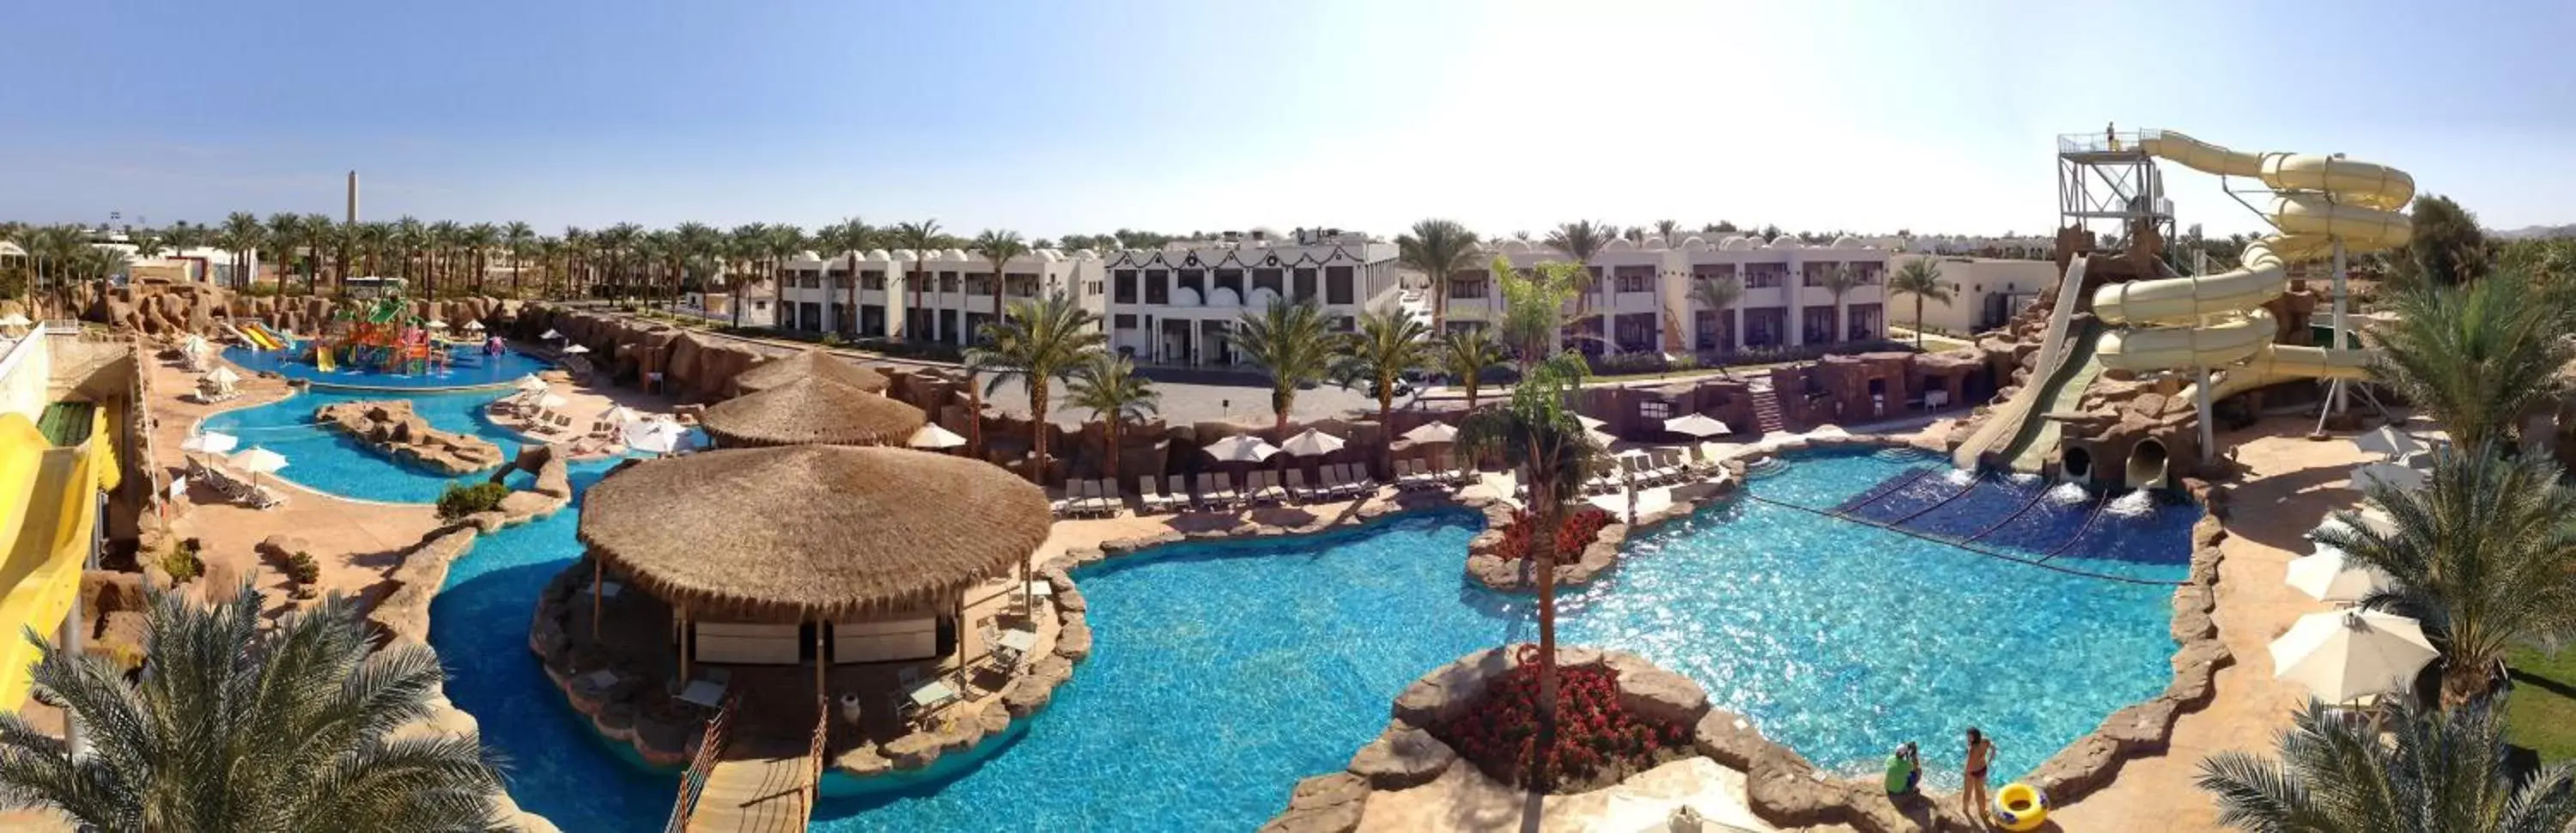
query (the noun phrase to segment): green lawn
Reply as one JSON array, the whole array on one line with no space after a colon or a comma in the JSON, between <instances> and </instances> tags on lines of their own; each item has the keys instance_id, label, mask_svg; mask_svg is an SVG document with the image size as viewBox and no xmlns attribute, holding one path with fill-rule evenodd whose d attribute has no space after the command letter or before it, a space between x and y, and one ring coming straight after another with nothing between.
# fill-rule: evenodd
<instances>
[{"instance_id":1,"label":"green lawn","mask_svg":"<svg viewBox=\"0 0 2576 833\"><path fill-rule=\"evenodd\" d=\"M2551 655L2531 647L2517 647L2507 655L2515 684L2508 701L2508 739L2511 744L2534 750L2546 762L2576 759L2576 648Z\"/></svg>"}]
</instances>

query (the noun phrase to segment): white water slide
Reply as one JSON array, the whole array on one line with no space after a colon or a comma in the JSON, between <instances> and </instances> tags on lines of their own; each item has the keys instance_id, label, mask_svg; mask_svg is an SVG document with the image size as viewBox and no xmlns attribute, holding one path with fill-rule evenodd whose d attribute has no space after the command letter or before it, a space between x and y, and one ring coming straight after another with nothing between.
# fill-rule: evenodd
<instances>
[{"instance_id":1,"label":"white water slide","mask_svg":"<svg viewBox=\"0 0 2576 833\"><path fill-rule=\"evenodd\" d=\"M2226 371L2211 393L2212 400L2255 387L2298 378L2359 379L2371 361L2371 351L2275 345L2278 324L2261 305L2287 291L2287 264L2327 256L2338 239L2348 255L2402 246L2411 236L2411 221L2400 211L2415 195L2412 176L2384 165L2327 156L2236 152L2169 131L2144 135L2139 144L2148 153L2205 173L2256 179L2277 192L2265 214L2280 231L2246 246L2238 269L2209 275L2137 281L2100 287L2093 295L2093 311L2112 328L2097 342L2096 357L2106 367L2137 372L2207 368Z\"/></svg>"}]
</instances>

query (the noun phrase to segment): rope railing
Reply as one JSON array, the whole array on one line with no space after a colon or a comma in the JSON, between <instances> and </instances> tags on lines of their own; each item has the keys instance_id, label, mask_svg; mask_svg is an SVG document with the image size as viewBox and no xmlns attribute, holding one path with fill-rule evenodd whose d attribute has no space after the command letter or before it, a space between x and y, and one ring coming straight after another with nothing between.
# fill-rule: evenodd
<instances>
[{"instance_id":1,"label":"rope railing","mask_svg":"<svg viewBox=\"0 0 2576 833\"><path fill-rule=\"evenodd\" d=\"M672 812L666 823L665 833L680 833L685 830L714 765L720 760L739 697L739 694L726 697L715 716L709 720L702 735L700 748L683 774Z\"/></svg>"},{"instance_id":2,"label":"rope railing","mask_svg":"<svg viewBox=\"0 0 2576 833\"><path fill-rule=\"evenodd\" d=\"M819 695L816 700L817 706L817 720L811 738L807 758L811 770L805 799L806 823L809 827L815 806L819 803L819 794L822 776L826 768L826 755L831 713L829 698Z\"/></svg>"}]
</instances>

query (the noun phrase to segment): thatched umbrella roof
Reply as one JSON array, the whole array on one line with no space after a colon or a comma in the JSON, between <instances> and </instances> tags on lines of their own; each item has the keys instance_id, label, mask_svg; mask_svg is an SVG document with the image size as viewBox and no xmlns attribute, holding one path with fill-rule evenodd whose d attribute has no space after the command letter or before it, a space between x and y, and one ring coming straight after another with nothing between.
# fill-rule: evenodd
<instances>
[{"instance_id":1,"label":"thatched umbrella roof","mask_svg":"<svg viewBox=\"0 0 2576 833\"><path fill-rule=\"evenodd\" d=\"M908 449L798 446L714 451L630 465L589 489L579 519L579 537L608 569L659 599L685 606L694 614L772 622L840 619L954 603L962 591L990 577L1007 574L1047 539L1053 518L1043 490L989 463Z\"/></svg>"},{"instance_id":2,"label":"thatched umbrella roof","mask_svg":"<svg viewBox=\"0 0 2576 833\"><path fill-rule=\"evenodd\" d=\"M904 445L926 421L926 414L919 408L814 375L789 380L774 388L724 401L704 410L700 423L722 448L815 444L846 445Z\"/></svg>"},{"instance_id":3,"label":"thatched umbrella roof","mask_svg":"<svg viewBox=\"0 0 2576 833\"><path fill-rule=\"evenodd\" d=\"M796 378L817 376L874 393L883 393L889 386L888 378L874 369L863 367L819 349L811 349L762 362L736 375L734 382L743 393L750 393L770 389Z\"/></svg>"}]
</instances>

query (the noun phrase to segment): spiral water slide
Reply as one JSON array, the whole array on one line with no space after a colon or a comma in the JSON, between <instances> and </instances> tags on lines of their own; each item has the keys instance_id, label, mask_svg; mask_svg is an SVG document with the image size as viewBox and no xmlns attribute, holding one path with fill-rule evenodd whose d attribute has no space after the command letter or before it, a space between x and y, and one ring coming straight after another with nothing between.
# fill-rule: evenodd
<instances>
[{"instance_id":1,"label":"spiral water slide","mask_svg":"<svg viewBox=\"0 0 2576 833\"><path fill-rule=\"evenodd\" d=\"M2139 143L2145 152L2206 173L2257 179L2276 193L2265 214L2280 232L2247 245L2237 269L2216 274L2137 281L2100 287L2093 295L2093 312L2112 329L2100 338L2095 355L2105 367L2134 371L2208 369L2225 371L2211 391L2211 400L2263 385L2300 378L2360 379L2371 360L2370 350L2274 345L2278 324L2261 305L2287 291L2287 264L2330 256L2338 239L2347 255L2400 247L2411 237L2411 220L2399 212L2416 192L2411 176L2388 166L2327 156L2236 152L2168 131L2145 135Z\"/></svg>"}]
</instances>

